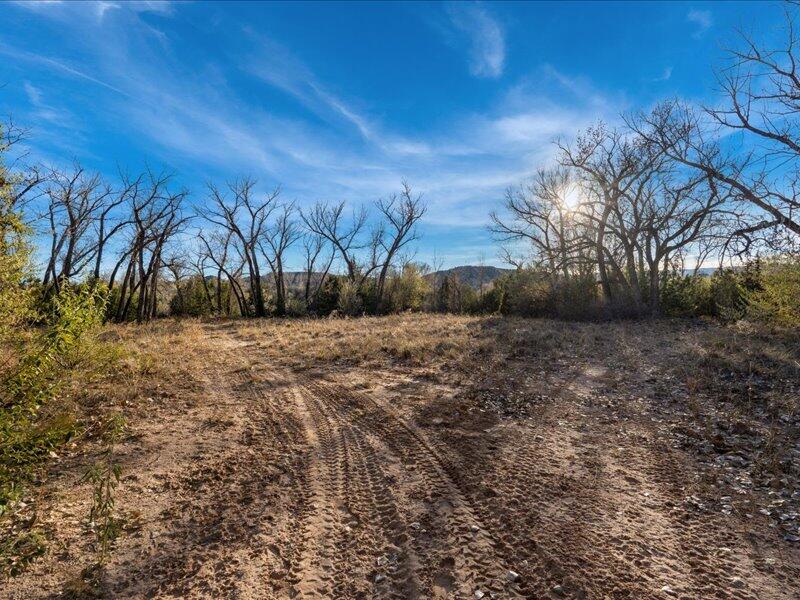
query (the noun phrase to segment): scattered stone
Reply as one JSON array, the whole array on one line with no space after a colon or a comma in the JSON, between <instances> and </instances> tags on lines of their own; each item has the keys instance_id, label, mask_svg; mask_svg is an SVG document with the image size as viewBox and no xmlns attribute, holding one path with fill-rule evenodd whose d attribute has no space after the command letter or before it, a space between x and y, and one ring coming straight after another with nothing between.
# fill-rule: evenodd
<instances>
[{"instance_id":1,"label":"scattered stone","mask_svg":"<svg viewBox=\"0 0 800 600\"><path fill-rule=\"evenodd\" d=\"M385 575L381 574L377 574L374 579L375 583L380 583L386 579Z\"/></svg>"},{"instance_id":2,"label":"scattered stone","mask_svg":"<svg viewBox=\"0 0 800 600\"><path fill-rule=\"evenodd\" d=\"M745 583L742 579L738 577L735 577L730 580L730 584L732 588L740 589L745 587Z\"/></svg>"},{"instance_id":3,"label":"scattered stone","mask_svg":"<svg viewBox=\"0 0 800 600\"><path fill-rule=\"evenodd\" d=\"M506 579L510 582L515 582L520 579L520 575L516 572L512 570L509 570L506 575Z\"/></svg>"},{"instance_id":4,"label":"scattered stone","mask_svg":"<svg viewBox=\"0 0 800 600\"><path fill-rule=\"evenodd\" d=\"M668 594L673 594L675 593L673 589L668 585L664 585L660 590L662 592Z\"/></svg>"},{"instance_id":5,"label":"scattered stone","mask_svg":"<svg viewBox=\"0 0 800 600\"><path fill-rule=\"evenodd\" d=\"M416 530L418 530L422 527L421 526L419 522L412 522L410 525L410 527Z\"/></svg>"},{"instance_id":6,"label":"scattered stone","mask_svg":"<svg viewBox=\"0 0 800 600\"><path fill-rule=\"evenodd\" d=\"M476 525L472 525L470 528L471 532L476 533L481 529Z\"/></svg>"},{"instance_id":7,"label":"scattered stone","mask_svg":"<svg viewBox=\"0 0 800 600\"><path fill-rule=\"evenodd\" d=\"M377 566L384 566L388 564L388 560L386 556L380 556L376 561Z\"/></svg>"},{"instance_id":8,"label":"scattered stone","mask_svg":"<svg viewBox=\"0 0 800 600\"><path fill-rule=\"evenodd\" d=\"M791 534L788 534L784 536L784 540L791 542L800 542L800 536L795 535Z\"/></svg>"},{"instance_id":9,"label":"scattered stone","mask_svg":"<svg viewBox=\"0 0 800 600\"><path fill-rule=\"evenodd\" d=\"M560 585L555 585L551 588L551 592L559 596L561 596L564 594L564 590L562 586Z\"/></svg>"},{"instance_id":10,"label":"scattered stone","mask_svg":"<svg viewBox=\"0 0 800 600\"><path fill-rule=\"evenodd\" d=\"M476 600L480 600L484 598L486 595L482 590L479 589L474 592L474 597Z\"/></svg>"}]
</instances>

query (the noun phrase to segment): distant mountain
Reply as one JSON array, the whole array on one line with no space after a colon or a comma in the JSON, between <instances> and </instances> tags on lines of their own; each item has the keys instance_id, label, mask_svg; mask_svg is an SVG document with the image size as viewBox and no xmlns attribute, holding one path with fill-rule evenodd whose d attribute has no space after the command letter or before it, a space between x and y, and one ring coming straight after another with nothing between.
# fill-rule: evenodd
<instances>
[{"instance_id":1,"label":"distant mountain","mask_svg":"<svg viewBox=\"0 0 800 600\"><path fill-rule=\"evenodd\" d=\"M482 286L487 286L503 275L512 271L511 269L504 269L492 266L471 266L460 266L428 274L426 278L430 280L436 279L440 279L451 274L455 274L460 282L469 286L477 290Z\"/></svg>"}]
</instances>

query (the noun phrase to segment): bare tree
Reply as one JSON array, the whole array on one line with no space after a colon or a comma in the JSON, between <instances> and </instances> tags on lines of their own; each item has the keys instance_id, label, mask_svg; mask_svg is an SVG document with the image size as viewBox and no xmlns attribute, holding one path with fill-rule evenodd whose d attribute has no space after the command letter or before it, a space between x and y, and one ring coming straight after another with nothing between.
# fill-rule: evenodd
<instances>
[{"instance_id":1,"label":"bare tree","mask_svg":"<svg viewBox=\"0 0 800 600\"><path fill-rule=\"evenodd\" d=\"M184 190L175 192L170 189L171 175L148 172L144 178L144 183L129 196L128 205L133 226L129 241L112 273L112 284L117 270L126 260L128 265L122 280L115 319L120 322L130 315L134 298L136 298L136 321L140 322L152 318L157 312L157 296L159 272L164 266L162 258L168 242L182 231L189 218L181 213L182 204L188 193Z\"/></svg>"},{"instance_id":2,"label":"bare tree","mask_svg":"<svg viewBox=\"0 0 800 600\"><path fill-rule=\"evenodd\" d=\"M127 203L132 196L138 193L138 189L143 180L143 174L133 179L125 175L121 175L121 189L114 194L107 197L107 201L100 206L96 218L96 241L95 264L93 275L95 280L99 280L101 276L101 270L106 248L111 239L131 224L130 219L114 215L114 212Z\"/></svg>"},{"instance_id":3,"label":"bare tree","mask_svg":"<svg viewBox=\"0 0 800 600\"><path fill-rule=\"evenodd\" d=\"M629 138L625 132L608 128L602 125L588 129L586 133L578 137L573 145L558 143L561 154L561 164L573 170L581 185L583 191L591 201L584 203L582 214L593 223L596 266L605 298L609 301L613 300L610 269L618 280L625 283L635 302L641 303L639 275L636 268L635 246L630 242L636 232L626 232L624 219L620 218L621 204L626 198L640 193L658 170L663 158L662 154L651 152L649 147ZM617 216L616 228L617 248L606 242L606 236L613 226L612 219Z\"/></svg>"},{"instance_id":4,"label":"bare tree","mask_svg":"<svg viewBox=\"0 0 800 600\"><path fill-rule=\"evenodd\" d=\"M77 162L70 172L61 172L54 169L49 174L46 194L48 198L47 215L51 243L49 256L43 278L44 288L58 290L62 283L80 274L87 265L91 263L98 253L98 245L93 228L99 217L105 213L107 202L112 193L111 188L96 174L88 174Z\"/></svg>"},{"instance_id":5,"label":"bare tree","mask_svg":"<svg viewBox=\"0 0 800 600\"><path fill-rule=\"evenodd\" d=\"M318 234L306 234L303 238L303 246L305 261L304 294L304 299L306 307L310 308L314 302L321 287L327 277L336 255L335 249L332 250L327 258L323 260L324 267L319 273L315 272L315 267L326 245L326 239Z\"/></svg>"},{"instance_id":6,"label":"bare tree","mask_svg":"<svg viewBox=\"0 0 800 600\"><path fill-rule=\"evenodd\" d=\"M421 195L414 195L409 183L403 182L403 189L399 195L394 194L386 200L379 200L376 205L386 222L386 229L381 230L378 240L383 252L383 257L376 285L376 307L378 312L383 311L384 292L387 275L398 252L404 248L409 243L417 239L416 225L426 212L426 208Z\"/></svg>"},{"instance_id":7,"label":"bare tree","mask_svg":"<svg viewBox=\"0 0 800 600\"><path fill-rule=\"evenodd\" d=\"M199 211L200 215L209 222L231 232L238 243L238 248L248 267L249 283L253 300L255 316L262 317L266 315L266 305L263 290L259 257L260 244L266 231L268 220L276 208L280 189L276 188L258 200L254 195L255 179L243 178L226 184L232 198L213 184L209 184L210 205Z\"/></svg>"},{"instance_id":8,"label":"bare tree","mask_svg":"<svg viewBox=\"0 0 800 600\"><path fill-rule=\"evenodd\" d=\"M184 310L187 305L184 295L184 282L189 276L191 267L184 257L186 252L175 252L163 261L164 268L171 274L175 287L175 291L179 306Z\"/></svg>"},{"instance_id":9,"label":"bare tree","mask_svg":"<svg viewBox=\"0 0 800 600\"><path fill-rule=\"evenodd\" d=\"M364 277L363 269L359 263L357 252L368 246L359 239L367 222L367 213L364 207L353 213L351 221L348 225L344 225L344 215L345 202L330 206L325 203L317 203L307 212L301 212L301 218L307 229L313 233L320 236L329 242L345 263L349 280L353 283L358 283L360 278ZM370 246L375 247L375 235Z\"/></svg>"},{"instance_id":10,"label":"bare tree","mask_svg":"<svg viewBox=\"0 0 800 600\"><path fill-rule=\"evenodd\" d=\"M699 112L677 100L664 102L652 113L640 116L631 124L640 134L659 146L671 158L713 179L719 187L729 190L732 200L748 207L737 211L738 227L732 230L733 237L727 247L737 245L740 253L749 253L754 244L764 244L771 249L783 250L790 244L797 244L800 236L800 74L798 70L797 36L794 25L794 15L787 10L784 44L777 48L762 46L744 34L740 47L729 51L729 61L718 73L718 81L725 100L724 105L711 107ZM736 133L736 143L731 143L729 133Z\"/></svg>"},{"instance_id":11,"label":"bare tree","mask_svg":"<svg viewBox=\"0 0 800 600\"><path fill-rule=\"evenodd\" d=\"M6 196L4 200L4 210L15 211L22 211L28 203L37 198L41 192L41 184L46 180L39 166L27 164L28 153L24 151L16 152L13 157L9 160L9 152L13 147L15 151L19 150L20 144L27 136L28 131L17 126L10 117L5 123L0 123L0 155L4 156L5 163L0 171L0 189L3 189Z\"/></svg>"},{"instance_id":12,"label":"bare tree","mask_svg":"<svg viewBox=\"0 0 800 600\"><path fill-rule=\"evenodd\" d=\"M275 219L265 230L259 242L259 246L272 271L276 292L276 316L284 316L286 312L286 290L284 278L284 260L286 250L294 244L301 236L301 232L294 218L295 208L292 203L280 206Z\"/></svg>"},{"instance_id":13,"label":"bare tree","mask_svg":"<svg viewBox=\"0 0 800 600\"><path fill-rule=\"evenodd\" d=\"M546 272L564 279L598 273L607 301L626 300L632 302L634 308L658 312L661 286L672 260L703 244L707 252L712 239L717 239L727 213L728 194L719 190L714 180L669 159L658 146L650 147L647 140L631 132L610 131L600 127L579 138L573 147L561 144L563 166L539 171L530 183L508 191L506 205L508 219L493 215L493 231L505 240L528 240L532 246L534 264Z\"/></svg>"},{"instance_id":14,"label":"bare tree","mask_svg":"<svg viewBox=\"0 0 800 600\"><path fill-rule=\"evenodd\" d=\"M569 276L573 270L585 265L588 259L586 253L593 245L590 236L585 234L577 213L581 207L576 203L572 206L567 196L579 192L570 170L564 167L538 170L532 180L506 191L504 207L510 218L505 218L494 212L490 215L493 223L491 230L503 242L528 241L532 250L531 258L534 264L550 272ZM518 260L508 251L505 261L518 266Z\"/></svg>"},{"instance_id":15,"label":"bare tree","mask_svg":"<svg viewBox=\"0 0 800 600\"><path fill-rule=\"evenodd\" d=\"M201 247L198 253L199 259L196 263L196 269L205 282L206 266L207 262L211 261L216 269L215 282L215 296L216 302L212 302L210 291L208 291L209 302L215 309L218 314L231 314L230 295L233 294L236 299L241 316L249 316L247 301L240 279L245 263L234 243L233 239L234 233L230 230L223 230L209 233L199 231L197 235L201 243ZM228 283L228 291L223 301L222 294L222 277L224 273ZM239 261L234 261L234 254L238 257Z\"/></svg>"}]
</instances>

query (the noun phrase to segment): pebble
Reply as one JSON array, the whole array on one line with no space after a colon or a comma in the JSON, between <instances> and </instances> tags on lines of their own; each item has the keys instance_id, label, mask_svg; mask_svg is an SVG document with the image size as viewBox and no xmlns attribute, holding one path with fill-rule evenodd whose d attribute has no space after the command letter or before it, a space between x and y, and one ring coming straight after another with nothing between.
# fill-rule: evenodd
<instances>
[{"instance_id":1,"label":"pebble","mask_svg":"<svg viewBox=\"0 0 800 600\"><path fill-rule=\"evenodd\" d=\"M381 574L377 574L374 579L375 583L379 583L385 580L386 579L385 575Z\"/></svg>"},{"instance_id":2,"label":"pebble","mask_svg":"<svg viewBox=\"0 0 800 600\"><path fill-rule=\"evenodd\" d=\"M745 583L741 578L735 577L730 580L730 583L731 587L739 589L745 587Z\"/></svg>"},{"instance_id":3,"label":"pebble","mask_svg":"<svg viewBox=\"0 0 800 600\"><path fill-rule=\"evenodd\" d=\"M510 582L514 582L518 580L521 576L516 572L512 570L509 570L506 575L506 579Z\"/></svg>"},{"instance_id":4,"label":"pebble","mask_svg":"<svg viewBox=\"0 0 800 600\"><path fill-rule=\"evenodd\" d=\"M474 597L477 599L475 600L480 600L486 596L486 594L481 590L479 589L474 592Z\"/></svg>"},{"instance_id":5,"label":"pebble","mask_svg":"<svg viewBox=\"0 0 800 600\"><path fill-rule=\"evenodd\" d=\"M564 591L562 586L560 585L555 585L551 588L551 592L560 596L563 595Z\"/></svg>"},{"instance_id":6,"label":"pebble","mask_svg":"<svg viewBox=\"0 0 800 600\"><path fill-rule=\"evenodd\" d=\"M476 533L481 529L476 525L472 525L470 528L471 532Z\"/></svg>"}]
</instances>

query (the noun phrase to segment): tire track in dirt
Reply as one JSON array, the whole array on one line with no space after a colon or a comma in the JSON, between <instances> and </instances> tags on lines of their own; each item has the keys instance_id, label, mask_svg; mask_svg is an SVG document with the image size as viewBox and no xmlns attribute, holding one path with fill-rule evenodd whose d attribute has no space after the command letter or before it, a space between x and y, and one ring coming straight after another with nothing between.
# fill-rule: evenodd
<instances>
[{"instance_id":1,"label":"tire track in dirt","mask_svg":"<svg viewBox=\"0 0 800 600\"><path fill-rule=\"evenodd\" d=\"M507 424L487 434L480 447L456 430L441 429L436 441L442 453L451 457L449 473L470 495L473 507L496 536L501 553L521 569L523 594L532 598L567 596L577 598L625 597L638 598L710 598L748 600L760 597L746 575L753 570L739 563L746 558L737 549L737 539L720 520L706 514L698 515L683 506L689 475L681 471L680 461L665 444L640 442L659 438L632 406L621 421L603 421L604 411L595 411L587 400L594 395L591 386L578 398L567 385L559 389L564 395L557 404L543 406L536 419L527 425Z\"/></svg>"},{"instance_id":2,"label":"tire track in dirt","mask_svg":"<svg viewBox=\"0 0 800 600\"><path fill-rule=\"evenodd\" d=\"M260 385L249 371L227 364L211 365L203 382L206 397L214 401L197 405L198 415L180 431L174 431L172 443L181 448L191 441L195 451L169 464L169 471L158 477L164 487L156 490L163 499L159 513L150 515L146 534L122 538L108 566L105 584L107 598L234 597L287 598L283 576L296 551L292 535L286 534L302 516L306 473L304 428L286 407L285 392L277 387Z\"/></svg>"},{"instance_id":3,"label":"tire track in dirt","mask_svg":"<svg viewBox=\"0 0 800 600\"><path fill-rule=\"evenodd\" d=\"M370 435L379 437L381 442L402 464L406 473L414 473L421 478L426 495L425 502L431 509L428 516L431 528L427 535L417 535L411 543L415 554L426 556L426 564L416 567L424 571L425 587L438 585L444 593L455 591L463 597L475 597L476 592L506 598L520 597L517 585L506 578L508 570L499 557L494 542L464 495L447 474L441 458L419 432L390 410L368 397L345 391L331 384L315 382L304 384L306 402L329 407L331 417L343 425L358 442L359 451L369 463L378 463L378 458L368 439ZM375 482L372 493L380 493L388 486L384 476ZM441 555L439 572L434 573L436 567L430 556ZM402 475L395 485L401 492L407 483ZM401 597L414 597L407 594Z\"/></svg>"},{"instance_id":4,"label":"tire track in dirt","mask_svg":"<svg viewBox=\"0 0 800 600\"><path fill-rule=\"evenodd\" d=\"M310 485L309 502L311 509L303 527L304 551L292 570L294 593L301 598L317 598L388 597L406 598L415 596L418 585L409 566L414 559L407 544L407 538L395 499L389 489L378 459L362 432L339 417L323 402L298 386L292 389L295 405L302 416L312 445L309 479Z\"/></svg>"}]
</instances>

